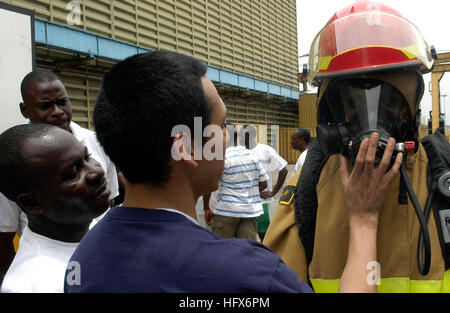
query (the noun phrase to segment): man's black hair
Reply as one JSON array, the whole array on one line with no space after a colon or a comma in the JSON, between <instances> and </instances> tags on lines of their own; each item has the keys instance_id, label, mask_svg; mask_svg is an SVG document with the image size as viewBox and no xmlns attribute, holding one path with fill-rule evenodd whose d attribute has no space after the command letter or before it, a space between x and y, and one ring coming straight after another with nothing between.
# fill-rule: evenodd
<instances>
[{"instance_id":1,"label":"man's black hair","mask_svg":"<svg viewBox=\"0 0 450 313\"><path fill-rule=\"evenodd\" d=\"M25 102L26 101L25 97L27 96L27 90L31 89L31 84L36 82L40 83L45 82L52 82L56 80L60 80L59 78L54 72L46 70L34 70L26 75L23 79L21 83L21 92L22 98Z\"/></svg>"},{"instance_id":2,"label":"man's black hair","mask_svg":"<svg viewBox=\"0 0 450 313\"><path fill-rule=\"evenodd\" d=\"M0 192L12 201L16 201L18 195L25 192L29 192L36 182L30 170L29 165L32 158L24 152L24 146L28 141L36 139L46 135L56 127L52 125L48 124L33 123L31 124L17 125L7 130L0 135Z\"/></svg>"},{"instance_id":3,"label":"man's black hair","mask_svg":"<svg viewBox=\"0 0 450 313\"><path fill-rule=\"evenodd\" d=\"M299 128L295 131L297 132L297 136L301 138L304 138L305 142L307 142L309 144L311 140L311 135L309 130L305 128Z\"/></svg>"},{"instance_id":4,"label":"man's black hair","mask_svg":"<svg viewBox=\"0 0 450 313\"><path fill-rule=\"evenodd\" d=\"M201 79L206 73L206 67L195 58L174 52L162 51L154 51L148 53L132 56L114 66L104 77L94 110L94 123L98 140L111 159L122 171L127 180L133 183L147 183L155 187L161 187L170 177L171 170L169 164L173 139L171 135L172 128L177 125L187 125L194 137L194 117L202 117L203 128L209 124L210 108L205 98L202 86Z\"/></svg>"},{"instance_id":5,"label":"man's black hair","mask_svg":"<svg viewBox=\"0 0 450 313\"><path fill-rule=\"evenodd\" d=\"M225 127L226 127L228 134L230 137L230 139L233 144L233 146L235 146L239 144L238 136L238 132L235 125L231 123L227 123Z\"/></svg>"},{"instance_id":6,"label":"man's black hair","mask_svg":"<svg viewBox=\"0 0 450 313\"><path fill-rule=\"evenodd\" d=\"M250 124L246 124L241 128L239 132L239 136L240 144L245 146L249 149L253 149L256 145L257 132L257 128L254 125Z\"/></svg>"}]
</instances>

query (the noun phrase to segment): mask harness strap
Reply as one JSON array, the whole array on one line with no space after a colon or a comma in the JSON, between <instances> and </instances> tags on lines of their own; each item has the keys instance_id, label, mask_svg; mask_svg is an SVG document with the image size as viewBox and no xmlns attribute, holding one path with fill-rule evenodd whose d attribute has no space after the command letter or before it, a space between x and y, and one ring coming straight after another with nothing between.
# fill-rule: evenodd
<instances>
[{"instance_id":1,"label":"mask harness strap","mask_svg":"<svg viewBox=\"0 0 450 313\"><path fill-rule=\"evenodd\" d=\"M397 151L402 151L404 156L402 164L400 169L401 177L400 188L402 188L402 183L406 190L406 191L412 203L414 208L421 227L419 235L419 239L417 255L418 267L419 271L422 275L426 275L429 273L431 261L431 245L429 232L427 224L430 212L432 199L433 199L433 192L428 196L425 208L425 212L423 212L419 202L413 189L407 174L406 167L406 156L404 147L399 149L397 144Z\"/></svg>"}]
</instances>

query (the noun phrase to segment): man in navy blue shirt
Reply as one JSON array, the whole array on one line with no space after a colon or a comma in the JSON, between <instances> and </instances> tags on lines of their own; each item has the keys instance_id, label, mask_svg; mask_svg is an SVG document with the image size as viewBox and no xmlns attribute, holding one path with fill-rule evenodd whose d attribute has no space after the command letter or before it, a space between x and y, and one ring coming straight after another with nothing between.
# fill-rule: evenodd
<instances>
[{"instance_id":1,"label":"man in navy blue shirt","mask_svg":"<svg viewBox=\"0 0 450 313\"><path fill-rule=\"evenodd\" d=\"M94 121L98 139L111 159L121 170L125 183L125 198L122 206L112 208L106 215L83 239L71 259L72 264L79 264L80 278L65 282L66 292L212 292L216 293L265 292L312 292L308 284L297 280L297 275L272 251L255 241L240 239L225 239L197 225L195 206L198 198L217 189L223 171L227 132L225 126L226 108L213 83L205 76L206 67L194 58L173 52L156 51L133 56L117 64L105 75L94 111ZM347 267L341 281L342 291L373 291L366 284L365 269L368 261L376 260L376 230L364 228L364 220L378 220L378 204L363 203L357 194L348 198L350 223L356 234L351 234ZM376 170L370 160L376 150L377 139L366 140L362 145L360 159L369 165L360 162L355 168L360 177L369 170L374 179L392 180L392 170L385 175L382 167ZM342 172L346 188L358 186L352 174ZM198 139L189 129L212 135ZM393 147L387 150L386 158L390 158ZM382 194L384 190L377 188L370 191Z\"/></svg>"}]
</instances>

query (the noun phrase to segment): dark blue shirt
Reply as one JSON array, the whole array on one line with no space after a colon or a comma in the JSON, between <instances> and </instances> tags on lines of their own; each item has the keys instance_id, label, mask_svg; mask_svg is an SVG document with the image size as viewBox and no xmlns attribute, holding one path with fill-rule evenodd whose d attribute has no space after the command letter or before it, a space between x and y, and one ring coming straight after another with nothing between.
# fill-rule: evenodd
<instances>
[{"instance_id":1,"label":"dark blue shirt","mask_svg":"<svg viewBox=\"0 0 450 313\"><path fill-rule=\"evenodd\" d=\"M80 284L65 282L65 292L145 292L204 293L283 292L311 292L310 287L305 283L297 280L297 274L287 267L277 255L263 245L255 241L240 239L225 239L194 223L183 215L171 211L123 207L113 207L96 226L87 233L72 256L71 261L80 262Z\"/></svg>"}]
</instances>

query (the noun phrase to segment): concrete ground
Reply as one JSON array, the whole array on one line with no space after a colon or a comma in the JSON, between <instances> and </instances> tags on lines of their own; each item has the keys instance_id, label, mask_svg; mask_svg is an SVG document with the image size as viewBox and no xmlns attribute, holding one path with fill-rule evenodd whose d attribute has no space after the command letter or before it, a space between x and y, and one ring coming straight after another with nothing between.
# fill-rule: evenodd
<instances>
[{"instance_id":1,"label":"concrete ground","mask_svg":"<svg viewBox=\"0 0 450 313\"><path fill-rule=\"evenodd\" d=\"M273 215L274 215L277 208L280 196L287 182L293 173L293 170L295 166L295 164L288 164L287 166L288 170L288 174L284 184L280 191L276 194L274 198L275 200L270 204L269 211L270 218L272 219ZM203 204L203 198L201 197L197 203L196 208L198 219L199 224L204 227L210 230L212 230L210 226L206 225L204 217ZM272 180L273 184L275 184L277 179L277 174L276 172L273 176L272 174Z\"/></svg>"}]
</instances>

